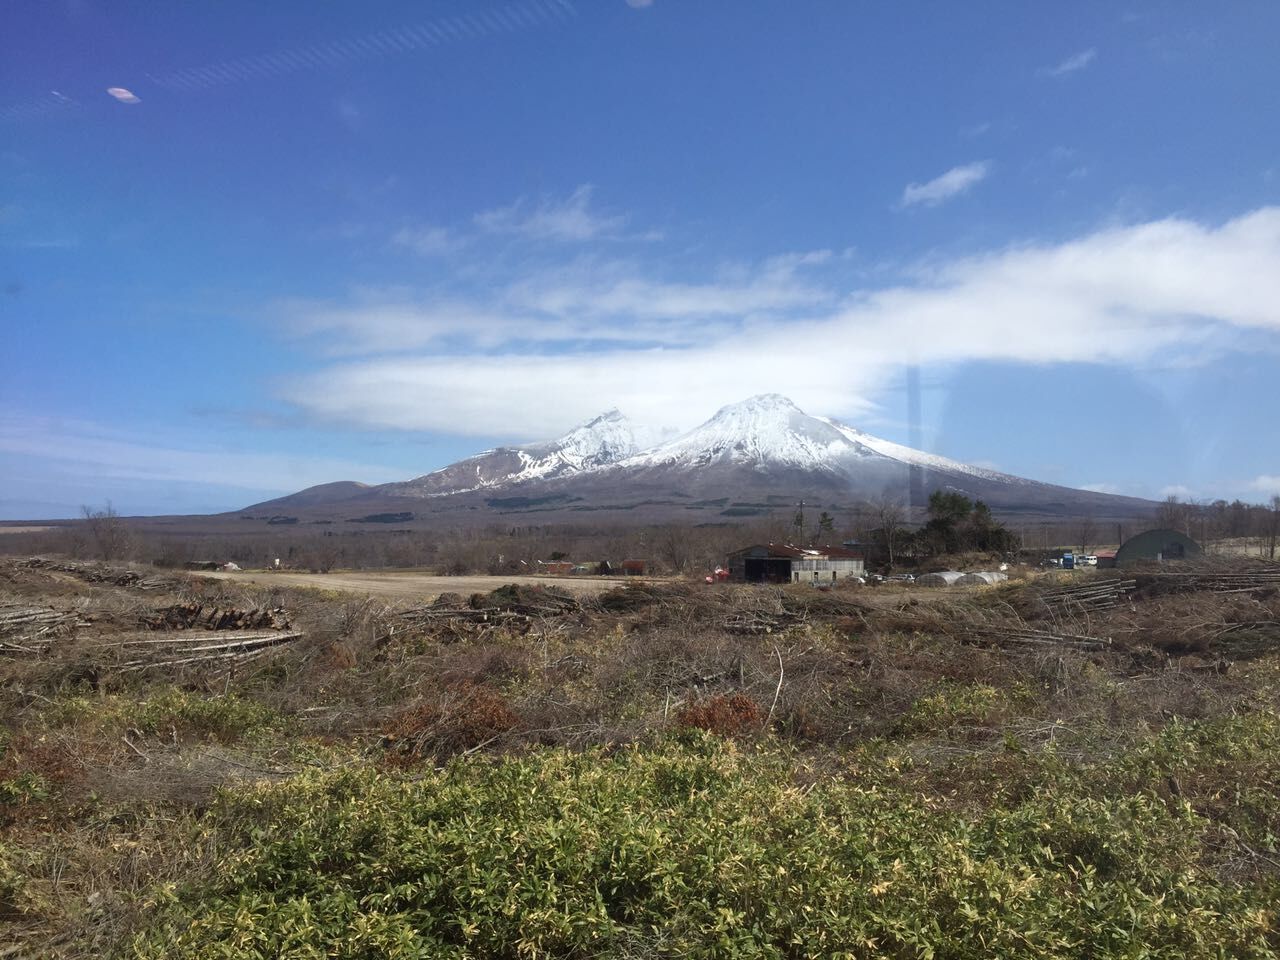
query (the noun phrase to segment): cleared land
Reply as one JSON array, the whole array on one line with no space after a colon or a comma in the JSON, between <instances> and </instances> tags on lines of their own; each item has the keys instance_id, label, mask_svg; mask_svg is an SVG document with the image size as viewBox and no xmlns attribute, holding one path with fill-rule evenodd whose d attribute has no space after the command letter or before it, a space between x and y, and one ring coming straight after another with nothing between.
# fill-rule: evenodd
<instances>
[{"instance_id":1,"label":"cleared land","mask_svg":"<svg viewBox=\"0 0 1280 960\"><path fill-rule=\"evenodd\" d=\"M572 581L372 575L374 582L444 585L454 597L376 596L294 587L283 576L329 587L367 574L246 574L217 577L44 557L0 562L0 956L166 960L294 956L640 958L1009 957L1277 958L1280 944L1280 565L1215 559L1148 569L1039 573L976 589L758 587L600 580L594 596L557 589Z\"/></svg>"},{"instance_id":2,"label":"cleared land","mask_svg":"<svg viewBox=\"0 0 1280 960\"><path fill-rule=\"evenodd\" d=\"M421 573L392 571L346 571L326 574L262 571L201 571L198 576L266 586L305 587L379 596L429 600L445 593L469 594L491 591L505 584L552 587L581 596L596 595L623 585L622 580L603 577L576 578L521 576L439 576Z\"/></svg>"}]
</instances>

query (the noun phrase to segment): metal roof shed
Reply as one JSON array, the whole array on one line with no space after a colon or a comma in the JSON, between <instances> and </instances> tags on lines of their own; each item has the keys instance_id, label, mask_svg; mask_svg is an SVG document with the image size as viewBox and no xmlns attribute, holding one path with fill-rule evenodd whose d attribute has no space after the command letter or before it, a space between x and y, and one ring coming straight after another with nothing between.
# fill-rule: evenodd
<instances>
[{"instance_id":1,"label":"metal roof shed","mask_svg":"<svg viewBox=\"0 0 1280 960\"><path fill-rule=\"evenodd\" d=\"M995 571L968 573L956 580L956 585L962 586L985 585L990 585L1006 581L1008 577L1007 573Z\"/></svg>"},{"instance_id":2,"label":"metal roof shed","mask_svg":"<svg viewBox=\"0 0 1280 960\"><path fill-rule=\"evenodd\" d=\"M1155 529L1139 534L1125 541L1116 552L1115 563L1119 566L1144 561L1162 562L1192 558L1202 555L1202 548L1192 539L1179 531L1170 529Z\"/></svg>"},{"instance_id":3,"label":"metal roof shed","mask_svg":"<svg viewBox=\"0 0 1280 960\"><path fill-rule=\"evenodd\" d=\"M957 583L965 575L958 571L943 571L921 575L915 580L916 585L926 587L948 587Z\"/></svg>"}]
</instances>

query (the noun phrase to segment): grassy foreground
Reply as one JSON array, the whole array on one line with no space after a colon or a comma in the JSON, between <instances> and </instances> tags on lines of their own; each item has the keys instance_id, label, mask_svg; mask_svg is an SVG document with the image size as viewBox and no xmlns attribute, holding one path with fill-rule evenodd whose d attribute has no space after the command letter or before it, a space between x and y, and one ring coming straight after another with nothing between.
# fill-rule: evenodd
<instances>
[{"instance_id":1,"label":"grassy foreground","mask_svg":"<svg viewBox=\"0 0 1280 960\"><path fill-rule=\"evenodd\" d=\"M763 743L746 749L709 734L690 732L612 751L550 749L517 759L466 758L422 775L393 775L369 765L304 773L281 782L222 792L208 812L171 842L222 850L196 878L155 888L155 913L124 954L141 957L736 957L1268 957L1276 955L1279 884L1273 878L1238 884L1223 873L1230 861L1275 847L1280 724L1272 714L1255 714L1201 723L1176 723L1103 763L1070 763L1051 750L1030 757L1011 745L1004 755L946 776L985 780L983 803L931 794L906 756L881 743L847 756L840 770L815 771L787 748Z\"/></svg>"},{"instance_id":2,"label":"grassy foreground","mask_svg":"<svg viewBox=\"0 0 1280 960\"><path fill-rule=\"evenodd\" d=\"M0 564L0 601L75 618L38 653L23 652L48 634L8 634L14 654L0 666L0 958L701 958L1278 957L1280 946L1280 588L1214 593L1159 579L1115 609L1060 612L1043 601L1062 579L967 593L627 589L584 605L549 592L502 588L468 600L395 607L303 593L243 591L176 578L148 588ZM244 632L172 623L281 606L305 638L241 660L183 661L143 652L182 643L215 648Z\"/></svg>"}]
</instances>

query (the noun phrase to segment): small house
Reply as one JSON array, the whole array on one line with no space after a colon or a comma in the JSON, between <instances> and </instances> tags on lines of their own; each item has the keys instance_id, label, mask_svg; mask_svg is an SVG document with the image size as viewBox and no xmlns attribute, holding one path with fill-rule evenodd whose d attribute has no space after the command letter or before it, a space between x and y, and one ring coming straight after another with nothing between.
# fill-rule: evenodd
<instances>
[{"instance_id":1,"label":"small house","mask_svg":"<svg viewBox=\"0 0 1280 960\"><path fill-rule=\"evenodd\" d=\"M647 561L640 559L624 559L621 564L621 571L624 576L641 576L645 575L647 568Z\"/></svg>"},{"instance_id":2,"label":"small house","mask_svg":"<svg viewBox=\"0 0 1280 960\"><path fill-rule=\"evenodd\" d=\"M851 577L861 577L865 571L865 563L863 555L843 547L801 547L791 544L766 543L749 546L730 554L728 561L729 579L737 582L802 583L828 583Z\"/></svg>"},{"instance_id":3,"label":"small house","mask_svg":"<svg viewBox=\"0 0 1280 960\"><path fill-rule=\"evenodd\" d=\"M553 575L571 575L574 571L574 563L570 561L537 561L537 572L542 574Z\"/></svg>"}]
</instances>

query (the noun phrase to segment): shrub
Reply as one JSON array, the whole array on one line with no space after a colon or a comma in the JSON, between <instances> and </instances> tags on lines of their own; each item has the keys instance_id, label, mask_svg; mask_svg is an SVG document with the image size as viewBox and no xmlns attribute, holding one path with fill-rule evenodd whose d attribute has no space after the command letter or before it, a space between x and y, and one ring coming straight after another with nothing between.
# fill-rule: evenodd
<instances>
[{"instance_id":1,"label":"shrub","mask_svg":"<svg viewBox=\"0 0 1280 960\"><path fill-rule=\"evenodd\" d=\"M519 726L519 719L502 695L490 688L463 683L441 701L418 704L397 714L385 730L389 746L401 754L424 755L447 755L487 743Z\"/></svg>"},{"instance_id":2,"label":"shrub","mask_svg":"<svg viewBox=\"0 0 1280 960\"><path fill-rule=\"evenodd\" d=\"M224 743L256 739L285 725L283 718L264 704L231 693L215 697L170 686L141 699L122 694L100 697L79 697L59 702L48 712L47 719L54 727L73 726L86 735L98 734L114 741L131 728L145 735L175 736L186 739L211 740Z\"/></svg>"},{"instance_id":3,"label":"shrub","mask_svg":"<svg viewBox=\"0 0 1280 960\"><path fill-rule=\"evenodd\" d=\"M749 753L713 736L686 734L654 745L581 753L553 750L495 763L466 760L406 781L365 769L308 772L285 782L224 795L212 815L239 847L200 885L160 895L165 908L131 946L139 958L310 956L475 957L697 956L742 958L883 956L948 958L1123 956L1166 958L1275 957L1276 885L1237 886L1214 877L1205 854L1213 826L1184 803L1167 804L1148 791L1112 797L1094 788L1113 774L1111 765L1077 772L1050 765L1026 800L976 813L946 808L873 767L848 780L824 779L796 788L805 768L795 756L771 748Z\"/></svg>"},{"instance_id":4,"label":"shrub","mask_svg":"<svg viewBox=\"0 0 1280 960\"><path fill-rule=\"evenodd\" d=\"M759 729L763 721L763 712L755 702L742 693L710 695L685 705L676 714L676 723L681 726L699 729L727 737L740 736Z\"/></svg>"}]
</instances>

